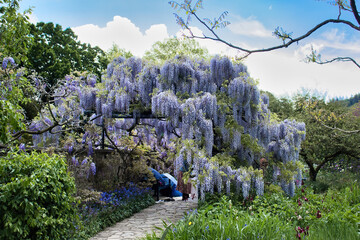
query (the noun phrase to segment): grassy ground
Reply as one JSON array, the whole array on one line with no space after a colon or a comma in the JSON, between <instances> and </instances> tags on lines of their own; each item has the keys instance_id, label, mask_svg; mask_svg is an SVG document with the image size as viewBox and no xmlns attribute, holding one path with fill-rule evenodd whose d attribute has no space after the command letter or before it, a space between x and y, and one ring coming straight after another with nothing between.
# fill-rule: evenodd
<instances>
[{"instance_id":1,"label":"grassy ground","mask_svg":"<svg viewBox=\"0 0 360 240\"><path fill-rule=\"evenodd\" d=\"M360 239L360 185L355 181L358 175L341 173L337 174L324 173L319 176L319 181L315 184L308 184L297 190L295 197L289 198L281 192L266 193L263 197L257 197L253 200L244 201L233 195L229 196L208 196L206 202L201 203L197 210L187 215L180 222L168 226L164 226L163 239L245 239L249 240L254 239L289 239L340 240L353 240ZM145 239L160 239L154 235L150 235Z\"/></svg>"}]
</instances>

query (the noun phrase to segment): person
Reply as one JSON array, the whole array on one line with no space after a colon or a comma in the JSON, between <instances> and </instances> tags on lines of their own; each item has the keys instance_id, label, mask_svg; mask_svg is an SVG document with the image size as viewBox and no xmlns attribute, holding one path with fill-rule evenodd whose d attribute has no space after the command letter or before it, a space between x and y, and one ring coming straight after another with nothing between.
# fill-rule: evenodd
<instances>
[{"instance_id":1,"label":"person","mask_svg":"<svg viewBox=\"0 0 360 240\"><path fill-rule=\"evenodd\" d=\"M188 172L189 172L189 165L186 160L183 161L183 165L180 169L177 176L177 187L176 189L182 193L182 199L183 201L187 201L191 192L191 183L190 176L186 183L184 181L184 174Z\"/></svg>"}]
</instances>

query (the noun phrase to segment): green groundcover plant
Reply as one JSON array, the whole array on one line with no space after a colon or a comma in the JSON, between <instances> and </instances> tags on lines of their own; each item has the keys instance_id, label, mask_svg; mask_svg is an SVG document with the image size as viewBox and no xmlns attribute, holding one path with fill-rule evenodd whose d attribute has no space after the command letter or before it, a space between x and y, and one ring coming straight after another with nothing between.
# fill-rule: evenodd
<instances>
[{"instance_id":1,"label":"green groundcover plant","mask_svg":"<svg viewBox=\"0 0 360 240\"><path fill-rule=\"evenodd\" d=\"M354 184L352 187L348 187L340 191L329 190L324 194L314 194L312 189L306 188L299 189L294 197L290 198L281 193L266 194L262 197L257 197L252 201L237 201L231 196L218 196L208 200L208 202L201 203L199 209L193 211L186 214L184 218L176 224L166 225L161 235L153 233L145 238L148 239L170 239L222 239L226 240L231 239L264 239L268 240L273 239L337 239L351 240L360 239L360 187Z\"/></svg>"},{"instance_id":2,"label":"green groundcover plant","mask_svg":"<svg viewBox=\"0 0 360 240\"><path fill-rule=\"evenodd\" d=\"M29 154L22 152L10 152L5 156L0 158L0 239L5 239L9 240L14 239L70 239L75 232L75 227L79 220L76 209L74 206L75 200L73 196L75 192L75 185L67 170L67 166L64 158L58 155L49 155L45 153L41 153L33 152Z\"/></svg>"}]
</instances>

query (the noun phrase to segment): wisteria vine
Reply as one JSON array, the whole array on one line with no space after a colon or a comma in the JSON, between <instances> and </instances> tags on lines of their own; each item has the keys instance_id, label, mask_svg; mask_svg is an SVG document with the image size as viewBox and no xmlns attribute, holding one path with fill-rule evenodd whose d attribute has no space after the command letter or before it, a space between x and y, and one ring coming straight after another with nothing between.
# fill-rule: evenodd
<instances>
[{"instance_id":1,"label":"wisteria vine","mask_svg":"<svg viewBox=\"0 0 360 240\"><path fill-rule=\"evenodd\" d=\"M271 159L274 170L274 181L278 181L286 193L293 196L295 187L301 179L301 167L298 163L300 146L305 136L305 124L287 120L279 123L271 121L271 114L268 108L269 98L261 94L255 82L249 75L245 66L240 63L233 63L229 58L216 56L209 62L195 60L184 57L178 57L159 66L149 64L137 58L124 59L120 57L113 60L108 66L106 74L99 81L93 74L86 77L67 77L55 92L54 101L50 109L42 112L40 117L31 123L30 130L39 131L57 122L56 128L49 132L33 135L33 146L59 145L61 141L73 149L87 147L90 156L93 152L92 148L101 148L99 128L105 129L110 147L125 149L121 138L131 137L134 142L148 145L163 156L168 156L167 152L171 152L174 157L174 175L185 161L190 165L200 193L200 198L204 198L206 192L223 191L229 193L233 183L238 194L242 193L244 198L248 197L250 189L254 186L258 195L262 195L264 191L263 173L259 170L259 159L265 156ZM238 163L246 163L248 167L220 166L215 159L225 153ZM82 128L82 141L73 138L64 139L64 131ZM177 142L177 147L172 146Z\"/></svg>"}]
</instances>

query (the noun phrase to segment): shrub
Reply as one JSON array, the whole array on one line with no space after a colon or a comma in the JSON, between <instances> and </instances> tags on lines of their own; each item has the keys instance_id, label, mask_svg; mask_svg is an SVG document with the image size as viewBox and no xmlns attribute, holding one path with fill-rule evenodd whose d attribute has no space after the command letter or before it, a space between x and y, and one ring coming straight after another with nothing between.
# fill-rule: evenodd
<instances>
[{"instance_id":1,"label":"shrub","mask_svg":"<svg viewBox=\"0 0 360 240\"><path fill-rule=\"evenodd\" d=\"M69 239L72 232L74 234L78 219L76 209L74 206L75 200L73 196L75 192L75 186L73 178L69 176L64 158L55 154L50 156L45 153L39 153L33 152L29 154L22 152L20 153L10 152L4 157L0 158L0 228L0 239Z\"/></svg>"},{"instance_id":2,"label":"shrub","mask_svg":"<svg viewBox=\"0 0 360 240\"><path fill-rule=\"evenodd\" d=\"M351 171L347 169L341 169L337 171L330 171L328 170L320 171L319 174L315 183L310 182L310 186L312 184L315 191L324 192L329 188L336 190L341 190L352 186L354 182L359 182L360 180L360 170L356 173Z\"/></svg>"}]
</instances>

